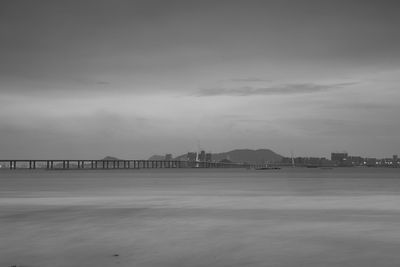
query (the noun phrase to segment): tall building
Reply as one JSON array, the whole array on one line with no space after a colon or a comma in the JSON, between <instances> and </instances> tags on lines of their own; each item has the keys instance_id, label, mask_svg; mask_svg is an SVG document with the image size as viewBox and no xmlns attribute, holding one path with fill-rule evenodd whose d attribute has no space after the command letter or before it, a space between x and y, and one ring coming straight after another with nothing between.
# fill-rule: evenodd
<instances>
[{"instance_id":1,"label":"tall building","mask_svg":"<svg viewBox=\"0 0 400 267\"><path fill-rule=\"evenodd\" d=\"M166 162L167 161L171 161L172 159L172 154L166 154L165 157Z\"/></svg>"}]
</instances>

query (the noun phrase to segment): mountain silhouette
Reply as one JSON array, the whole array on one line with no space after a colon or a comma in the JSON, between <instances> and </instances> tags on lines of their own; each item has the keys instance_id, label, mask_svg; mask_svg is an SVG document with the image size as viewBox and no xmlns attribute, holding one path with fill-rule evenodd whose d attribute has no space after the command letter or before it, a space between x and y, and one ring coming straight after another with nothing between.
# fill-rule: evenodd
<instances>
[{"instance_id":1,"label":"mountain silhouette","mask_svg":"<svg viewBox=\"0 0 400 267\"><path fill-rule=\"evenodd\" d=\"M261 164L267 163L280 162L283 157L280 155L269 149L259 149L255 150L247 149L236 149L231 151L219 153L212 153L212 161L216 161L218 162L222 160L226 160L227 159L232 162L242 163ZM174 160L187 160L187 153L174 158ZM161 156L155 155L151 157L150 156L149 160L158 160Z\"/></svg>"},{"instance_id":2,"label":"mountain silhouette","mask_svg":"<svg viewBox=\"0 0 400 267\"><path fill-rule=\"evenodd\" d=\"M269 149L260 149L256 150L246 149L238 149L227 152L212 154L212 159L215 161L219 161L223 159L228 159L233 162L240 162L240 163L244 162L258 164L262 164L267 162L271 163L272 162L278 162L282 160L282 156Z\"/></svg>"}]
</instances>

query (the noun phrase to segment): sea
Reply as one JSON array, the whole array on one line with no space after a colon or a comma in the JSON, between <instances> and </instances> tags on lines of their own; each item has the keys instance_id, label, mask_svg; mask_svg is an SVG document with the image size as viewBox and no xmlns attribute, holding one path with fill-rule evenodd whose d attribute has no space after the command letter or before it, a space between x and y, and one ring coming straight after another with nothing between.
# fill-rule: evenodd
<instances>
[{"instance_id":1,"label":"sea","mask_svg":"<svg viewBox=\"0 0 400 267\"><path fill-rule=\"evenodd\" d=\"M104 266L140 266L149 267L210 266L335 267L378 267L400 266L400 169L378 168L334 168L330 169L308 168L284 168L279 170L213 169L161 169L113 170L0 170L0 266L39 267Z\"/></svg>"}]
</instances>

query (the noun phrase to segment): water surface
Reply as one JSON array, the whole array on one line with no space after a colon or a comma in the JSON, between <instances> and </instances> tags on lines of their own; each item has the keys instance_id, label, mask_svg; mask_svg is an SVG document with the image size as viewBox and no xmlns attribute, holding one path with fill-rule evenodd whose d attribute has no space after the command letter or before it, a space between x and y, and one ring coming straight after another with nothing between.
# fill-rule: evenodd
<instances>
[{"instance_id":1,"label":"water surface","mask_svg":"<svg viewBox=\"0 0 400 267\"><path fill-rule=\"evenodd\" d=\"M325 170L296 168L268 171L255 171L231 169L192 169L81 171L18 171L0 170L0 266L242 266L399 266L400 228L400 169L341 168Z\"/></svg>"}]
</instances>

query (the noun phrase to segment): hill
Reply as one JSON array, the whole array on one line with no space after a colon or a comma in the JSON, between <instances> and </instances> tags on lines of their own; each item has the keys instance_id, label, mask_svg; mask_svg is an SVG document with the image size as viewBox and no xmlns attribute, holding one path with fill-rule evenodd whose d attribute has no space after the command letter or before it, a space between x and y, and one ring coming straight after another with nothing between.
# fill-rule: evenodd
<instances>
[{"instance_id":1,"label":"hill","mask_svg":"<svg viewBox=\"0 0 400 267\"><path fill-rule=\"evenodd\" d=\"M148 160L164 160L165 158L165 156L159 155L155 155L151 156Z\"/></svg>"},{"instance_id":2,"label":"hill","mask_svg":"<svg viewBox=\"0 0 400 267\"><path fill-rule=\"evenodd\" d=\"M118 160L122 160L120 159L115 157L109 156L104 157L102 160L107 160L111 161Z\"/></svg>"},{"instance_id":3,"label":"hill","mask_svg":"<svg viewBox=\"0 0 400 267\"><path fill-rule=\"evenodd\" d=\"M278 162L282 160L282 156L268 149L260 149L256 150L244 149L233 150L228 152L213 154L212 159L216 161L219 161L223 159L228 159L234 162L244 162L258 164L262 164L268 162Z\"/></svg>"},{"instance_id":4,"label":"hill","mask_svg":"<svg viewBox=\"0 0 400 267\"><path fill-rule=\"evenodd\" d=\"M260 149L256 150L246 149L238 149L227 152L217 153L212 153L212 161L219 161L224 159L228 159L233 162L237 162L241 163L244 162L256 164L263 164L267 162L271 163L274 162L280 162L283 157L280 155L269 149ZM185 154L175 158L174 160L186 160L187 155Z\"/></svg>"}]
</instances>

